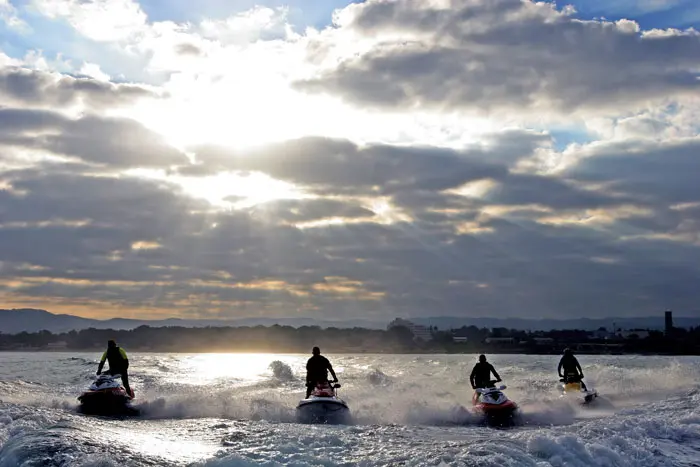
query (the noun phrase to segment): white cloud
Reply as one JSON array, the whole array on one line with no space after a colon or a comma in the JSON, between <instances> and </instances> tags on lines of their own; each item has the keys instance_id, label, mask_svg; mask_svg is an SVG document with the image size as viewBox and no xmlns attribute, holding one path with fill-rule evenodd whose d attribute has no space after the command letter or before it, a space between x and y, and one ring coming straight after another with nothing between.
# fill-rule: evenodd
<instances>
[{"instance_id":1,"label":"white cloud","mask_svg":"<svg viewBox=\"0 0 700 467\"><path fill-rule=\"evenodd\" d=\"M615 115L672 97L679 98L697 93L700 88L696 65L700 55L700 36L694 31L667 31L663 34L641 31L634 21L582 21L570 16L569 10L557 10L554 4L524 0L458 0L450 2L370 1L349 6L338 15L338 28L320 36L309 45L310 60L323 66L317 75L297 83L299 88L312 93L326 93L342 96L347 102L380 110L430 110L440 113L449 110L486 114L498 118L514 114L529 118L547 118L551 124L563 115Z\"/></svg>"},{"instance_id":2,"label":"white cloud","mask_svg":"<svg viewBox=\"0 0 700 467\"><path fill-rule=\"evenodd\" d=\"M53 19L61 19L65 20L80 33L92 40L103 42L134 40L139 34L143 33L146 26L147 17L138 3L131 0L33 0L33 6L42 14Z\"/></svg>"},{"instance_id":3,"label":"white cloud","mask_svg":"<svg viewBox=\"0 0 700 467\"><path fill-rule=\"evenodd\" d=\"M29 32L30 28L25 21L19 18L17 10L9 0L0 0L0 21L3 21L10 28L22 32Z\"/></svg>"},{"instance_id":4,"label":"white cloud","mask_svg":"<svg viewBox=\"0 0 700 467\"><path fill-rule=\"evenodd\" d=\"M82 75L91 77L101 81L109 81L111 77L100 69L100 66L94 63L84 62L82 67L80 68L79 73Z\"/></svg>"},{"instance_id":5,"label":"white cloud","mask_svg":"<svg viewBox=\"0 0 700 467\"><path fill-rule=\"evenodd\" d=\"M253 42L259 39L267 38L287 37L292 34L287 19L288 10L284 8L273 8L257 6L252 9L232 16L223 20L203 20L198 27L202 36L211 39L227 44L243 44Z\"/></svg>"}]
</instances>

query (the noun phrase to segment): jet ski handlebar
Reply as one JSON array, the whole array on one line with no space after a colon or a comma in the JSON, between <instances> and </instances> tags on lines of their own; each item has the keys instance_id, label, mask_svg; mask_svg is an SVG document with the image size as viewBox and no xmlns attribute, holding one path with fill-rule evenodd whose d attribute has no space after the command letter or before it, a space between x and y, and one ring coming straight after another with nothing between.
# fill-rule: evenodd
<instances>
[{"instance_id":1,"label":"jet ski handlebar","mask_svg":"<svg viewBox=\"0 0 700 467\"><path fill-rule=\"evenodd\" d=\"M99 376L108 376L114 378L121 378L121 374L117 373L118 374L111 374L108 370L100 373Z\"/></svg>"},{"instance_id":2,"label":"jet ski handlebar","mask_svg":"<svg viewBox=\"0 0 700 467\"><path fill-rule=\"evenodd\" d=\"M507 389L507 385L503 384L497 387L496 388L495 384L497 381L491 381L491 387L481 388L476 388L475 391L480 394L482 394L497 390L501 391Z\"/></svg>"}]
</instances>

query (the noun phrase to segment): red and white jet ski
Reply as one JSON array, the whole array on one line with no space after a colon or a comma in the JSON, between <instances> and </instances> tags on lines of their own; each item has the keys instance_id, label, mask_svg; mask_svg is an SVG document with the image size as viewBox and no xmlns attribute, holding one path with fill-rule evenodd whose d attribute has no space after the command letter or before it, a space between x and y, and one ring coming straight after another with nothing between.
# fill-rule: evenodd
<instances>
[{"instance_id":1,"label":"red and white jet ski","mask_svg":"<svg viewBox=\"0 0 700 467\"><path fill-rule=\"evenodd\" d=\"M477 388L472 399L473 411L475 414L484 416L488 422L504 423L509 422L513 422L514 418L517 414L518 407L516 403L508 399L502 391L506 389L506 385L502 385L498 387Z\"/></svg>"},{"instance_id":2,"label":"red and white jet ski","mask_svg":"<svg viewBox=\"0 0 700 467\"><path fill-rule=\"evenodd\" d=\"M299 402L296 409L297 415L297 421L300 423L330 423L345 424L350 423L350 410L346 402L338 397L336 391L341 385L336 383L332 385L328 382L322 382L317 384L310 394L309 398L304 399Z\"/></svg>"},{"instance_id":3,"label":"red and white jet ski","mask_svg":"<svg viewBox=\"0 0 700 467\"><path fill-rule=\"evenodd\" d=\"M82 413L99 414L133 413L137 410L131 406L134 396L132 388L132 394L128 394L120 382L121 375L118 374L112 375L104 373L99 375L86 391L81 394L78 398L81 404L80 409Z\"/></svg>"}]
</instances>

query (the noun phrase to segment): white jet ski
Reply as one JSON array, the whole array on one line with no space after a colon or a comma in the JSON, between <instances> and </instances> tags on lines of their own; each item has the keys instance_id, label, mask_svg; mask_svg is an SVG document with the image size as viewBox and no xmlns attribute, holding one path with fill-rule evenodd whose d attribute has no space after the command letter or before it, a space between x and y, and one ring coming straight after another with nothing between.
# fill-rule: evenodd
<instances>
[{"instance_id":1,"label":"white jet ski","mask_svg":"<svg viewBox=\"0 0 700 467\"><path fill-rule=\"evenodd\" d=\"M332 385L328 382L323 382L316 385L309 397L300 401L296 409L298 423L317 423L346 424L350 422L350 410L346 402L338 397L336 391L341 385L336 383Z\"/></svg>"},{"instance_id":2,"label":"white jet ski","mask_svg":"<svg viewBox=\"0 0 700 467\"><path fill-rule=\"evenodd\" d=\"M565 398L571 398L578 399L581 404L588 404L594 401L598 397L598 393L594 388L586 387L585 389L580 380L574 379L561 378L559 388L561 394L560 397Z\"/></svg>"}]
</instances>

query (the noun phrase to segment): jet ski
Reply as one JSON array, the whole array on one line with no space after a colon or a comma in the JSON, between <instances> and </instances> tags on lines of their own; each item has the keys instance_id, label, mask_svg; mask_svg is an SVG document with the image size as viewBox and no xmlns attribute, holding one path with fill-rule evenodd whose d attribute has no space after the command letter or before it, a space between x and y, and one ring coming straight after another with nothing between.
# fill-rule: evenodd
<instances>
[{"instance_id":1,"label":"jet ski","mask_svg":"<svg viewBox=\"0 0 700 467\"><path fill-rule=\"evenodd\" d=\"M130 405L134 398L133 389L132 394L128 394L120 381L121 375L117 374L101 373L90 386L87 391L83 392L78 398L81 404L80 411L87 414L133 414L139 411Z\"/></svg>"},{"instance_id":2,"label":"jet ski","mask_svg":"<svg viewBox=\"0 0 700 467\"><path fill-rule=\"evenodd\" d=\"M516 403L508 399L502 391L506 389L507 385L502 385L498 387L477 388L472 399L473 411L476 415L484 416L487 422L499 424L514 422L514 419L517 414L518 407ZM496 383L493 380L491 384Z\"/></svg>"},{"instance_id":3,"label":"jet ski","mask_svg":"<svg viewBox=\"0 0 700 467\"><path fill-rule=\"evenodd\" d=\"M598 396L597 390L588 387L585 390L580 380L573 378L561 378L559 388L561 393L560 397L580 398L580 404L588 404L595 400Z\"/></svg>"},{"instance_id":4,"label":"jet ski","mask_svg":"<svg viewBox=\"0 0 700 467\"><path fill-rule=\"evenodd\" d=\"M301 400L298 404L296 410L298 423L315 423L346 424L350 422L350 410L346 402L338 397L336 390L342 386L336 383L332 385L328 382L321 382L316 385L308 398Z\"/></svg>"}]
</instances>

